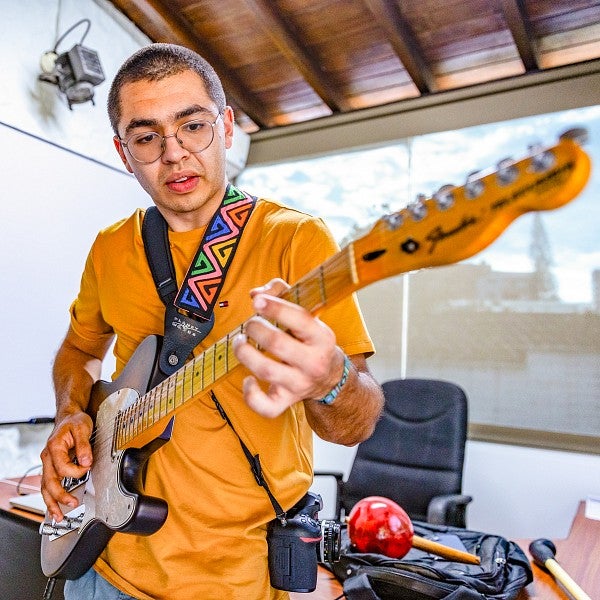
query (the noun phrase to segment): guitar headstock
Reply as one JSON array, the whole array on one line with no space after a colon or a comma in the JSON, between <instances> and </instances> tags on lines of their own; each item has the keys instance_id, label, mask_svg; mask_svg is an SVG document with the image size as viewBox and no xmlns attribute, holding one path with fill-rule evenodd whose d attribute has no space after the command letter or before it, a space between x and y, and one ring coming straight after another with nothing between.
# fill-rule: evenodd
<instances>
[{"instance_id":1,"label":"guitar headstock","mask_svg":"<svg viewBox=\"0 0 600 600\"><path fill-rule=\"evenodd\" d=\"M489 245L519 216L528 212L556 209L574 199L584 187L590 175L590 159L580 146L585 141L586 131L581 129L565 131L555 146L531 148L527 156L517 161L509 159L500 162L495 169L470 175L462 186L445 185L430 197L421 196L413 203L399 211L379 219L369 233L352 243L357 289L380 279L421 268L454 263L474 255Z\"/></svg>"}]
</instances>

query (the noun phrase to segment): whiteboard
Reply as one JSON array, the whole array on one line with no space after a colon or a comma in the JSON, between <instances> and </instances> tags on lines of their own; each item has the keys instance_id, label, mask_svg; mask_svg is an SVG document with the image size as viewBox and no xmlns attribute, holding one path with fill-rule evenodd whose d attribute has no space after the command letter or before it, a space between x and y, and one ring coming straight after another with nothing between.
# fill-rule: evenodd
<instances>
[{"instance_id":1,"label":"whiteboard","mask_svg":"<svg viewBox=\"0 0 600 600\"><path fill-rule=\"evenodd\" d=\"M1 229L0 244L0 373L2 381L2 398L0 402L0 423L28 420L32 418L54 416L54 400L51 372L53 358L67 330L69 319L68 308L78 291L81 274L90 246L99 230L130 214L139 206L148 206L152 201L132 176L111 166L105 165L0 123L0 224Z\"/></svg>"}]
</instances>

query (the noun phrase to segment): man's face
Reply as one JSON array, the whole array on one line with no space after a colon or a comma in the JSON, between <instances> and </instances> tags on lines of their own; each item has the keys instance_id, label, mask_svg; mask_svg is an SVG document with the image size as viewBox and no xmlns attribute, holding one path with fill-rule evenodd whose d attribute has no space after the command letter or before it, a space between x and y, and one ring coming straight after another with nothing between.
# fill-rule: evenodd
<instances>
[{"instance_id":1,"label":"man's face","mask_svg":"<svg viewBox=\"0 0 600 600\"><path fill-rule=\"evenodd\" d=\"M191 120L205 120L214 123L214 137L210 146L200 153L192 153L180 146L175 137L168 137L163 155L151 164L143 164L134 159L128 149L115 137L115 145L127 170L133 173L145 191L149 194L172 228L176 230L194 229L207 223L220 203L226 186L225 161L225 150L231 146L233 133L233 114L229 106L217 120L218 109L207 93L201 78L194 71L185 71L158 81L146 80L125 84L120 91L121 116L118 128L119 137L126 142L134 134L153 131L162 136L173 136L178 126Z\"/></svg>"}]
</instances>

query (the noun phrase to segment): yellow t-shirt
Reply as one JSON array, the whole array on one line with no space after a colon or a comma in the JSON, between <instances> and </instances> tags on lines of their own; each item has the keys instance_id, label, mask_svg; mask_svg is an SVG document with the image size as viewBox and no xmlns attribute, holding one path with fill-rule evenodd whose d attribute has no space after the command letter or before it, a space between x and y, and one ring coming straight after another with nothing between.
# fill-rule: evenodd
<instances>
[{"instance_id":1,"label":"yellow t-shirt","mask_svg":"<svg viewBox=\"0 0 600 600\"><path fill-rule=\"evenodd\" d=\"M166 499L170 510L165 524L150 537L116 533L94 566L103 577L128 594L140 599L191 600L259 600L287 598L287 593L270 588L267 562L266 525L275 515L265 490L257 485L237 438L218 412L206 390L176 415L172 438L149 458L144 493ZM71 323L83 349L98 348L97 339L115 335L116 377L145 336L163 333L164 307L157 294L146 259L141 233L144 211L138 210L130 217L100 232L88 256L79 293L71 308ZM338 250L323 221L269 200L259 200L245 229L215 307L215 328L193 352L196 356L235 329L253 314L248 291L278 276L292 284ZM312 481L312 434L301 401L274 420L261 417L246 406L241 394L241 383L247 371L241 365L211 386L239 434L253 454L258 454L266 479L276 499L286 510L304 495ZM338 342L348 355L374 352L354 297L350 296L319 315L336 333ZM202 239L204 229L187 232L169 232L170 245L179 285Z\"/></svg>"}]
</instances>

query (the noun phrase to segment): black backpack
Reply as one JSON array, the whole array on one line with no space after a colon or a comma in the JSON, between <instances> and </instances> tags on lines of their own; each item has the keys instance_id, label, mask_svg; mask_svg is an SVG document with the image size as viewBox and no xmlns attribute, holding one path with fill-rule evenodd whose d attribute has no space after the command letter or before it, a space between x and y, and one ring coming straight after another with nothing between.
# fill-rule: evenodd
<instances>
[{"instance_id":1,"label":"black backpack","mask_svg":"<svg viewBox=\"0 0 600 600\"><path fill-rule=\"evenodd\" d=\"M415 534L478 555L482 562L478 565L453 562L413 548L402 559L393 559L380 554L355 552L350 545L346 528L342 532L342 548L340 561L327 565L342 583L347 600L511 600L517 597L521 589L533 580L531 565L521 548L515 543L496 535L447 526L439 526L413 521Z\"/></svg>"}]
</instances>

